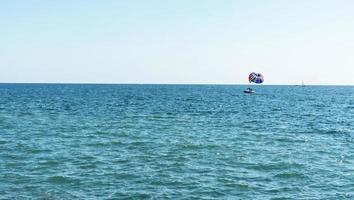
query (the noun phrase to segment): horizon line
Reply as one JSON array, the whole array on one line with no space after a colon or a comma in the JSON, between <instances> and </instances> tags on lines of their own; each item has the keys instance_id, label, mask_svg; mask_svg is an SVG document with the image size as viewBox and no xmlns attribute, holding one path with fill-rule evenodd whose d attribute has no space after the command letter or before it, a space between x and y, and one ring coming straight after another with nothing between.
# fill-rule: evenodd
<instances>
[{"instance_id":1,"label":"horizon line","mask_svg":"<svg viewBox=\"0 0 354 200\"><path fill-rule=\"evenodd\" d=\"M250 86L263 86L261 85L268 86L303 86L300 84L287 84L289 83L284 84L280 84L276 83L272 84L258 84L236 83L146 83L126 82L0 82L0 84L51 84L56 85L54 84L61 85L112 85L223 85ZM354 86L354 84L306 84L305 87L308 86Z\"/></svg>"}]
</instances>

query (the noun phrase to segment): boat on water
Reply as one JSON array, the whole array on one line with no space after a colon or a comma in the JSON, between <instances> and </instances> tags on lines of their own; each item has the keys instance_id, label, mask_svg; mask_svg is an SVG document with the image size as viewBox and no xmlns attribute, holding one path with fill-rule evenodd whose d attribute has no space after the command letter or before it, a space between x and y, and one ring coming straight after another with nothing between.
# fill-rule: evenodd
<instances>
[{"instance_id":1,"label":"boat on water","mask_svg":"<svg viewBox=\"0 0 354 200\"><path fill-rule=\"evenodd\" d=\"M247 93L252 94L250 93L255 93L255 89L254 91L252 88L246 88L248 89L244 90L244 93Z\"/></svg>"},{"instance_id":2,"label":"boat on water","mask_svg":"<svg viewBox=\"0 0 354 200\"><path fill-rule=\"evenodd\" d=\"M264 82L264 76L262 74L253 72L249 74L248 79L248 80L250 83L261 84ZM245 90L242 92L250 94L255 93L255 90L251 89L253 88L250 88L250 87Z\"/></svg>"}]
</instances>

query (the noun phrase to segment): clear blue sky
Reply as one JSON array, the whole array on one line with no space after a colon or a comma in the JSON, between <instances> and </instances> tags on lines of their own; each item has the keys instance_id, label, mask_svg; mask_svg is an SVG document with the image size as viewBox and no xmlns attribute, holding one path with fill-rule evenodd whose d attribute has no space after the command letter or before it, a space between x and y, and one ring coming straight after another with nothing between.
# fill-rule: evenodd
<instances>
[{"instance_id":1,"label":"clear blue sky","mask_svg":"<svg viewBox=\"0 0 354 200\"><path fill-rule=\"evenodd\" d=\"M101 0L50 1L40 0L2 0L0 6L0 82L75 82L110 83L221 83L232 84L247 83L247 75L253 71L264 73L266 84L299 84L302 80L308 84L354 84L354 0L348 0L148 0Z\"/></svg>"}]
</instances>

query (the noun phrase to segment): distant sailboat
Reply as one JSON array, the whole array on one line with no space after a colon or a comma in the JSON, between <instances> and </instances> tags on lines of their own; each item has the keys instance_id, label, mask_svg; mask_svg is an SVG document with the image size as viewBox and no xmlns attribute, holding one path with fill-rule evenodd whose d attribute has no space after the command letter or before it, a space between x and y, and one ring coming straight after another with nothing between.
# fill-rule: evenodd
<instances>
[{"instance_id":1,"label":"distant sailboat","mask_svg":"<svg viewBox=\"0 0 354 200\"><path fill-rule=\"evenodd\" d=\"M301 87L305 87L304 81L302 81Z\"/></svg>"}]
</instances>

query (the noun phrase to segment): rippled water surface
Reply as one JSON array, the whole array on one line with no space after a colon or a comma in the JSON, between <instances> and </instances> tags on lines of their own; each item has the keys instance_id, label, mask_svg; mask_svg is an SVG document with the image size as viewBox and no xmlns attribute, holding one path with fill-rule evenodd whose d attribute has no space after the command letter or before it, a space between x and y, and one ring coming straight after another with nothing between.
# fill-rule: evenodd
<instances>
[{"instance_id":1,"label":"rippled water surface","mask_svg":"<svg viewBox=\"0 0 354 200\"><path fill-rule=\"evenodd\" d=\"M207 199L354 199L354 87L329 87L262 86L256 87L257 94L243 94L244 86L181 85L67 85L45 84L0 84L0 199Z\"/></svg>"}]
</instances>

